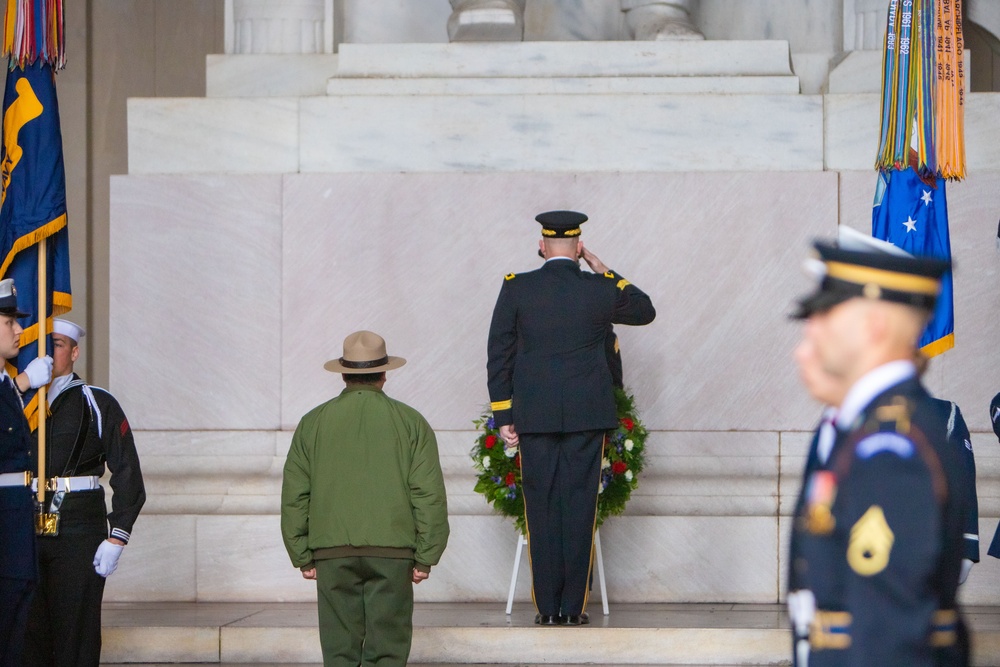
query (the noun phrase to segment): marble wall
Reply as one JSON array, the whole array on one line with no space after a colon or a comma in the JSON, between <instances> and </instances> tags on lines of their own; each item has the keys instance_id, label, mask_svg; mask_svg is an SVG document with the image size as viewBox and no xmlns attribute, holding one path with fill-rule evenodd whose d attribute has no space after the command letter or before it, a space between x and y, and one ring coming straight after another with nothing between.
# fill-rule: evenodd
<instances>
[{"instance_id":1,"label":"marble wall","mask_svg":"<svg viewBox=\"0 0 1000 667\"><path fill-rule=\"evenodd\" d=\"M650 293L660 315L650 327L620 329L626 376L652 433L648 468L625 516L611 519L602 531L610 600L625 601L775 601L781 597L788 512L818 407L801 391L789 356L800 328L785 318L793 299L810 288L799 267L812 237L834 235L837 223L866 226L874 183L870 171L753 173L439 173L135 175L112 179L112 380L136 431L151 498L118 574L108 582L108 600L310 600L315 592L287 563L277 526L281 469L293 426L304 412L341 389L341 379L322 370L322 362L339 355L343 336L358 328L374 328L408 364L389 375L388 393L422 410L438 433L450 502L453 541L431 580L416 590L419 600L505 600L517 537L472 490L471 421L485 405L485 337L502 274L536 268L537 211L572 206L590 214L583 239L603 260ZM990 538L1000 512L997 459L987 428L985 404L997 389L986 368L997 368L994 313L999 309L994 199L1000 172L981 172L950 188L957 291L958 347L932 364L930 384L963 406L977 445L984 541ZM1000 568L985 558L964 593L970 602L991 602ZM522 568L516 598L528 599L527 568Z\"/></svg>"}]
</instances>

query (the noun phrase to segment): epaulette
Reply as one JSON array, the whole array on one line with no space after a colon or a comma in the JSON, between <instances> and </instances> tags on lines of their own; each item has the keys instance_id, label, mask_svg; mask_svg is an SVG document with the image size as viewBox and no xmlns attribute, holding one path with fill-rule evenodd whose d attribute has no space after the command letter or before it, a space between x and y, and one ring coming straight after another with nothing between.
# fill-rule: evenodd
<instances>
[{"instance_id":1,"label":"epaulette","mask_svg":"<svg viewBox=\"0 0 1000 667\"><path fill-rule=\"evenodd\" d=\"M909 433L911 425L911 417L913 413L913 407L910 401L901 396L895 396L890 404L878 407L875 411L875 418L879 424L879 430L891 430L904 435Z\"/></svg>"},{"instance_id":2,"label":"epaulette","mask_svg":"<svg viewBox=\"0 0 1000 667\"><path fill-rule=\"evenodd\" d=\"M619 290L623 290L627 285L631 284L629 281L616 275L614 272L609 270L603 274L604 277L613 280L618 280L616 285Z\"/></svg>"},{"instance_id":3,"label":"epaulette","mask_svg":"<svg viewBox=\"0 0 1000 667\"><path fill-rule=\"evenodd\" d=\"M505 275L504 279L507 281L514 279L516 276L516 274L512 272Z\"/></svg>"}]
</instances>

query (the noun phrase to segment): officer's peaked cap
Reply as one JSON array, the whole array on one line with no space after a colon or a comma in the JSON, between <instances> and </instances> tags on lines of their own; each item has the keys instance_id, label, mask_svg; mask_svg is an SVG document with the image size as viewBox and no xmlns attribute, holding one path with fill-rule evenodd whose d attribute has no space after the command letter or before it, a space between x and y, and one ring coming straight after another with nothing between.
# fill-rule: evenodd
<instances>
[{"instance_id":1,"label":"officer's peaked cap","mask_svg":"<svg viewBox=\"0 0 1000 667\"><path fill-rule=\"evenodd\" d=\"M587 221L588 217L584 214L579 212L563 210L558 210L538 214L535 219L542 225L542 236L546 238L569 238L578 237L581 233L580 225Z\"/></svg>"}]
</instances>

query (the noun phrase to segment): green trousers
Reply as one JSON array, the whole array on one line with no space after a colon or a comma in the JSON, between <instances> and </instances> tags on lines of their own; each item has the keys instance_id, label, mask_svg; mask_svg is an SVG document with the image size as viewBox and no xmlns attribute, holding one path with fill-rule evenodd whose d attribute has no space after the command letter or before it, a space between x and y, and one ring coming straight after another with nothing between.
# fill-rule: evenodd
<instances>
[{"instance_id":1,"label":"green trousers","mask_svg":"<svg viewBox=\"0 0 1000 667\"><path fill-rule=\"evenodd\" d=\"M405 667L411 646L413 605L412 560L364 556L326 559L316 562L320 638L325 667Z\"/></svg>"}]
</instances>

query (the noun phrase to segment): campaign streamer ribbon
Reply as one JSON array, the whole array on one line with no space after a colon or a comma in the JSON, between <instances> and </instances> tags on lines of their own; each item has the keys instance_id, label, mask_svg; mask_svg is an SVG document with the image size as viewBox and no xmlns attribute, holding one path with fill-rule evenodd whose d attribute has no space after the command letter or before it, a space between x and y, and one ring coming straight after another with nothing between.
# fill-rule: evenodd
<instances>
[{"instance_id":1,"label":"campaign streamer ribbon","mask_svg":"<svg viewBox=\"0 0 1000 667\"><path fill-rule=\"evenodd\" d=\"M940 177L957 180L965 177L964 118L964 80L961 0L891 0L883 54L882 115L876 169L905 169L912 165L927 180ZM916 155L911 163L911 148Z\"/></svg>"}]
</instances>

